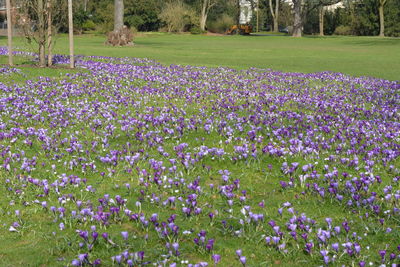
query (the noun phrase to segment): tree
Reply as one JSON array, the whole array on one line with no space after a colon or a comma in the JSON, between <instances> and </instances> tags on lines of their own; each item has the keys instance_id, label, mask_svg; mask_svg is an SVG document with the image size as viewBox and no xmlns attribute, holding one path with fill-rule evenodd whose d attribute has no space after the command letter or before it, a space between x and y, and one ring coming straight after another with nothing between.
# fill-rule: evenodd
<instances>
[{"instance_id":1,"label":"tree","mask_svg":"<svg viewBox=\"0 0 400 267\"><path fill-rule=\"evenodd\" d=\"M341 1L328 1L324 2L321 2L321 3L318 10L319 18L319 34L320 36L324 36L324 22L326 9L334 4L336 4L340 2Z\"/></svg>"},{"instance_id":2,"label":"tree","mask_svg":"<svg viewBox=\"0 0 400 267\"><path fill-rule=\"evenodd\" d=\"M54 36L57 32L59 28L65 24L65 16L66 4L64 0L26 0L18 2L19 9L17 17L19 25L29 43L33 41L38 44L39 67L44 67L47 65L52 66L52 53L54 41ZM46 49L48 59L46 63ZM47 43L47 49L45 48Z\"/></svg>"},{"instance_id":3,"label":"tree","mask_svg":"<svg viewBox=\"0 0 400 267\"><path fill-rule=\"evenodd\" d=\"M108 33L107 38L107 42L105 43L115 46L121 46L132 45L133 43L133 35L131 31L128 27L124 25L124 4L123 0L114 0L114 29L113 31Z\"/></svg>"},{"instance_id":4,"label":"tree","mask_svg":"<svg viewBox=\"0 0 400 267\"><path fill-rule=\"evenodd\" d=\"M11 9L11 5L10 0L6 0L7 25L7 29L8 47L8 53L9 65L12 66L13 66L13 58L12 39L12 26Z\"/></svg>"},{"instance_id":5,"label":"tree","mask_svg":"<svg viewBox=\"0 0 400 267\"><path fill-rule=\"evenodd\" d=\"M87 12L88 4L89 0L83 0L83 9L86 13Z\"/></svg>"},{"instance_id":6,"label":"tree","mask_svg":"<svg viewBox=\"0 0 400 267\"><path fill-rule=\"evenodd\" d=\"M301 37L303 32L303 26L307 17L308 14L317 8L321 7L335 4L341 1L342 0L292 0L293 4L294 18L293 33L293 37Z\"/></svg>"},{"instance_id":7,"label":"tree","mask_svg":"<svg viewBox=\"0 0 400 267\"><path fill-rule=\"evenodd\" d=\"M384 7L387 1L388 0L379 0L379 11L380 29L379 36L382 37L386 36L385 35L385 29L384 12Z\"/></svg>"},{"instance_id":8,"label":"tree","mask_svg":"<svg viewBox=\"0 0 400 267\"><path fill-rule=\"evenodd\" d=\"M217 0L201 0L202 2L201 8L200 23L200 29L205 32L205 28L207 20L208 15L211 8L217 4Z\"/></svg>"},{"instance_id":9,"label":"tree","mask_svg":"<svg viewBox=\"0 0 400 267\"><path fill-rule=\"evenodd\" d=\"M319 9L319 34L320 36L324 36L324 22L325 10L325 6L320 6Z\"/></svg>"},{"instance_id":10,"label":"tree","mask_svg":"<svg viewBox=\"0 0 400 267\"><path fill-rule=\"evenodd\" d=\"M123 0L114 0L114 31L117 31L122 29L124 25L124 4Z\"/></svg>"},{"instance_id":11,"label":"tree","mask_svg":"<svg viewBox=\"0 0 400 267\"><path fill-rule=\"evenodd\" d=\"M275 10L274 12L273 4L272 0L269 0L269 5L271 13L273 20L273 31L275 32L279 32L279 10L280 0L275 0Z\"/></svg>"},{"instance_id":12,"label":"tree","mask_svg":"<svg viewBox=\"0 0 400 267\"><path fill-rule=\"evenodd\" d=\"M46 65L45 47L46 43L46 34L45 27L46 29L45 17L45 13L44 11L45 9L43 0L37 0L37 18L38 36L37 40L39 47L39 66L41 67L45 67Z\"/></svg>"},{"instance_id":13,"label":"tree","mask_svg":"<svg viewBox=\"0 0 400 267\"><path fill-rule=\"evenodd\" d=\"M293 30L293 37L300 37L302 36L303 18L303 5L302 0L293 0L294 21Z\"/></svg>"}]
</instances>

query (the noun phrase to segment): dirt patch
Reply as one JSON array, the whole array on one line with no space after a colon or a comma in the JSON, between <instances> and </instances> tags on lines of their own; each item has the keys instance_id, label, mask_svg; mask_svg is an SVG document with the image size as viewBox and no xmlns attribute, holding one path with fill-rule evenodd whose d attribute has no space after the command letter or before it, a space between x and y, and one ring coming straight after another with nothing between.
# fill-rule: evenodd
<instances>
[{"instance_id":1,"label":"dirt patch","mask_svg":"<svg viewBox=\"0 0 400 267\"><path fill-rule=\"evenodd\" d=\"M224 34L218 33L208 32L203 35L210 36L226 36Z\"/></svg>"}]
</instances>

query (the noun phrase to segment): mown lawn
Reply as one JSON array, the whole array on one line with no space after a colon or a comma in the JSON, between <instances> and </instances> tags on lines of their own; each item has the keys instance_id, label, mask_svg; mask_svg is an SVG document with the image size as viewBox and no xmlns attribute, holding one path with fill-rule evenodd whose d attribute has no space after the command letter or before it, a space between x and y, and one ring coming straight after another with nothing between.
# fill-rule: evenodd
<instances>
[{"instance_id":1,"label":"mown lawn","mask_svg":"<svg viewBox=\"0 0 400 267\"><path fill-rule=\"evenodd\" d=\"M86 35L76 36L76 54L121 57L127 56L153 59L165 64L177 64L213 67L224 66L239 69L254 68L270 68L277 71L298 72L306 73L311 72L329 71L340 72L355 76L368 76L392 80L400 80L400 39L392 38L362 37L306 37L297 39L287 36L213 36L191 35L184 34L176 35L156 33L140 34L136 37L134 47L115 48L104 45L105 37L101 35ZM68 54L68 43L66 35L57 39L56 53ZM26 45L21 39L17 39L15 44L23 49L32 49L31 45ZM0 37L0 45L6 45L5 37ZM0 63L6 63L6 59L0 55Z\"/></svg>"}]
</instances>

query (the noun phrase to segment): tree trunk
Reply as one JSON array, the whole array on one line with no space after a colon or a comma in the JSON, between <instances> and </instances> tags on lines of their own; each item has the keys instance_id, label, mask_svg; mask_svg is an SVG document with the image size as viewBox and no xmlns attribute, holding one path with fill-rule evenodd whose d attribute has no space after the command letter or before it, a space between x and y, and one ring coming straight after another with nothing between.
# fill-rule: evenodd
<instances>
[{"instance_id":1,"label":"tree trunk","mask_svg":"<svg viewBox=\"0 0 400 267\"><path fill-rule=\"evenodd\" d=\"M124 24L123 22L124 16L124 4L123 0L114 0L114 31L117 31L123 28Z\"/></svg>"},{"instance_id":2,"label":"tree trunk","mask_svg":"<svg viewBox=\"0 0 400 267\"><path fill-rule=\"evenodd\" d=\"M52 31L52 3L51 5L52 0L47 0L47 10L48 14L47 19L47 36L48 62L48 66L52 66L53 64L52 59L53 61L52 48L53 48Z\"/></svg>"},{"instance_id":3,"label":"tree trunk","mask_svg":"<svg viewBox=\"0 0 400 267\"><path fill-rule=\"evenodd\" d=\"M39 55L39 66L41 67L45 67L46 65L45 49L46 39L45 26L44 11L43 0L38 0L37 3L38 4L37 8L38 12L37 11L38 17L38 26L37 24L38 30L38 35Z\"/></svg>"},{"instance_id":4,"label":"tree trunk","mask_svg":"<svg viewBox=\"0 0 400 267\"><path fill-rule=\"evenodd\" d=\"M237 1L237 17L236 24L239 25L240 25L240 16L241 14L240 1Z\"/></svg>"},{"instance_id":5,"label":"tree trunk","mask_svg":"<svg viewBox=\"0 0 400 267\"><path fill-rule=\"evenodd\" d=\"M319 9L319 28L320 32L319 34L320 36L324 36L324 19L325 11L324 6L321 6Z\"/></svg>"},{"instance_id":6,"label":"tree trunk","mask_svg":"<svg viewBox=\"0 0 400 267\"><path fill-rule=\"evenodd\" d=\"M294 16L293 35L291 36L296 37L302 37L302 28L303 24L302 17L302 0L293 0L294 8Z\"/></svg>"},{"instance_id":7,"label":"tree trunk","mask_svg":"<svg viewBox=\"0 0 400 267\"><path fill-rule=\"evenodd\" d=\"M274 25L273 31L275 32L279 32L279 22L278 24L279 18L279 1L281 0L275 0L275 12L274 10L272 0L269 0L269 2L271 14L273 18L273 27Z\"/></svg>"},{"instance_id":8,"label":"tree trunk","mask_svg":"<svg viewBox=\"0 0 400 267\"><path fill-rule=\"evenodd\" d=\"M207 18L207 7L209 3L209 0L203 0L202 5L200 21L200 29L203 31L205 31L205 27Z\"/></svg>"},{"instance_id":9,"label":"tree trunk","mask_svg":"<svg viewBox=\"0 0 400 267\"><path fill-rule=\"evenodd\" d=\"M88 2L90 0L84 0L84 7L83 7L85 12L87 12L87 8Z\"/></svg>"},{"instance_id":10,"label":"tree trunk","mask_svg":"<svg viewBox=\"0 0 400 267\"><path fill-rule=\"evenodd\" d=\"M68 0L68 11L69 29L69 37L70 55L70 68L74 68L75 67L74 56L74 49L73 30L73 19L72 4L72 0Z\"/></svg>"},{"instance_id":11,"label":"tree trunk","mask_svg":"<svg viewBox=\"0 0 400 267\"><path fill-rule=\"evenodd\" d=\"M7 0L6 3L7 22L7 29L8 47L8 57L9 65L12 66L13 66L13 58L12 39L12 26L11 9L11 5L10 0Z\"/></svg>"},{"instance_id":12,"label":"tree trunk","mask_svg":"<svg viewBox=\"0 0 400 267\"><path fill-rule=\"evenodd\" d=\"M279 32L279 4L280 0L276 0L275 3L276 3L275 10L274 28L275 33L276 32Z\"/></svg>"},{"instance_id":13,"label":"tree trunk","mask_svg":"<svg viewBox=\"0 0 400 267\"><path fill-rule=\"evenodd\" d=\"M379 35L380 37L384 37L385 36L384 31L385 31L384 18L384 6L386 2L386 0L379 0L379 10L380 26L380 31Z\"/></svg>"}]
</instances>

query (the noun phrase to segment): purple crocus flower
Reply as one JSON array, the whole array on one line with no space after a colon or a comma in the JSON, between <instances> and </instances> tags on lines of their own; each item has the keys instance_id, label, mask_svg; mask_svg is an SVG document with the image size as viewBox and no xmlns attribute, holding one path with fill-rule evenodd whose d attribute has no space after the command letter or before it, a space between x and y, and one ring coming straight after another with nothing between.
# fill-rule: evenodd
<instances>
[{"instance_id":1,"label":"purple crocus flower","mask_svg":"<svg viewBox=\"0 0 400 267\"><path fill-rule=\"evenodd\" d=\"M240 255L239 260L244 267L246 264L246 257L245 256L241 256Z\"/></svg>"},{"instance_id":2,"label":"purple crocus flower","mask_svg":"<svg viewBox=\"0 0 400 267\"><path fill-rule=\"evenodd\" d=\"M72 259L71 265L74 266L81 266L81 262L79 260L75 259L73 261Z\"/></svg>"},{"instance_id":3,"label":"purple crocus flower","mask_svg":"<svg viewBox=\"0 0 400 267\"><path fill-rule=\"evenodd\" d=\"M115 261L119 264L121 264L122 260L122 255L116 255L115 257Z\"/></svg>"},{"instance_id":4,"label":"purple crocus flower","mask_svg":"<svg viewBox=\"0 0 400 267\"><path fill-rule=\"evenodd\" d=\"M107 232L104 232L103 231L102 236L105 240L109 240L108 239L109 236Z\"/></svg>"},{"instance_id":5,"label":"purple crocus flower","mask_svg":"<svg viewBox=\"0 0 400 267\"><path fill-rule=\"evenodd\" d=\"M121 231L121 234L124 240L126 241L127 240L129 235L127 231L123 231L122 233Z\"/></svg>"},{"instance_id":6,"label":"purple crocus flower","mask_svg":"<svg viewBox=\"0 0 400 267\"><path fill-rule=\"evenodd\" d=\"M217 254L213 254L212 256L213 262L214 260L215 265L219 263L221 259L221 256Z\"/></svg>"},{"instance_id":7,"label":"purple crocus flower","mask_svg":"<svg viewBox=\"0 0 400 267\"><path fill-rule=\"evenodd\" d=\"M379 254L381 258L382 262L384 262L384 259L386 254L386 250L379 250Z\"/></svg>"}]
</instances>

